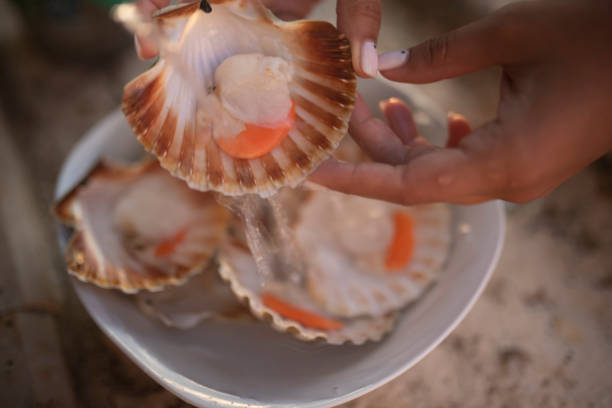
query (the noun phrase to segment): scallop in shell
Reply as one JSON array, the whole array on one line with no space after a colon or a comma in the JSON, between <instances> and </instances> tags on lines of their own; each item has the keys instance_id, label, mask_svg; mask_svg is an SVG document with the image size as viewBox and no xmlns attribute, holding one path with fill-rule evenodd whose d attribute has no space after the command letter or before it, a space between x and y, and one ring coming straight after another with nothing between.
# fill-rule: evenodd
<instances>
[{"instance_id":1,"label":"scallop in shell","mask_svg":"<svg viewBox=\"0 0 612 408\"><path fill-rule=\"evenodd\" d=\"M230 289L227 283L220 278L217 272L217 263L213 262L206 270L190 279L188 283L183 285L170 287L158 292L141 292L136 295L138 306L144 313L160 320L168 326L183 329L189 329L208 319L224 319L250 318L249 310L239 302Z\"/></svg>"},{"instance_id":2,"label":"scallop in shell","mask_svg":"<svg viewBox=\"0 0 612 408\"><path fill-rule=\"evenodd\" d=\"M358 345L370 341L378 341L393 328L397 315L392 312L384 316L374 318L366 317L351 319L334 319L324 308L314 303L304 288L287 282L269 282L263 286L254 260L249 250L241 243L234 241L223 246L220 255L220 275L229 282L233 291L239 298L247 301L252 313L257 317L268 321L277 330L289 333L304 341L322 340L329 344L340 345L348 342Z\"/></svg>"},{"instance_id":3,"label":"scallop in shell","mask_svg":"<svg viewBox=\"0 0 612 408\"><path fill-rule=\"evenodd\" d=\"M172 177L153 160L134 166L112 165L103 161L95 167L81 184L68 193L55 207L55 212L59 219L77 229L66 248L66 256L69 272L81 280L91 282L102 287L119 289L127 293L133 293L142 289L158 290L167 285L177 285L182 283L190 276L201 271L209 262L225 235L228 218L227 210L217 204L211 193L204 193L191 190L181 181Z\"/></svg>"},{"instance_id":4,"label":"scallop in shell","mask_svg":"<svg viewBox=\"0 0 612 408\"><path fill-rule=\"evenodd\" d=\"M391 311L399 309L419 297L435 278L446 259L451 241L450 226L450 214L447 206L443 204L426 205L407 207L321 189L312 192L310 198L302 208L295 230L297 245L309 256L309 272L308 288L312 299L333 316L344 317L369 316L383 316Z\"/></svg>"},{"instance_id":5,"label":"scallop in shell","mask_svg":"<svg viewBox=\"0 0 612 408\"><path fill-rule=\"evenodd\" d=\"M356 83L352 68L349 43L330 23L312 21L284 22L275 18L258 0L212 0L212 13L205 13L199 9L199 1L166 9L148 24L135 17L135 10L124 4L117 9L116 17L134 31L156 40L160 49L160 60L149 70L125 86L122 106L123 112L141 143L158 158L162 166L197 190L214 190L230 196L251 193L268 196L284 185L295 186L333 152L347 131L348 120L354 104Z\"/></svg>"}]
</instances>

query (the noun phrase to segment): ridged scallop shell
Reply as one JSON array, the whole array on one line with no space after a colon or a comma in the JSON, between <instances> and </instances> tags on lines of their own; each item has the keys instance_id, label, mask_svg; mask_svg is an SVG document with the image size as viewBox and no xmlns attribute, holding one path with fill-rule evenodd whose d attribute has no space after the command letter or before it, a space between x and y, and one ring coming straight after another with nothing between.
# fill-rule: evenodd
<instances>
[{"instance_id":1,"label":"ridged scallop shell","mask_svg":"<svg viewBox=\"0 0 612 408\"><path fill-rule=\"evenodd\" d=\"M307 327L297 322L284 317L264 304L261 297L263 291L268 292L294 305L316 313L321 316L326 317L331 316L325 309L315 304L309 296L305 289L288 283L269 282L263 287L255 262L249 251L240 244L235 242L224 245L220 253L220 275L229 282L234 293L242 300L246 301L251 311L257 318L268 321L276 330L289 333L302 340L308 341L321 340L333 345L340 345L348 342L357 345L370 341L379 341L393 328L397 317L396 313L390 313L384 316L373 318L368 317L342 320L343 327L339 329L326 331Z\"/></svg>"},{"instance_id":2,"label":"ridged scallop shell","mask_svg":"<svg viewBox=\"0 0 612 408\"><path fill-rule=\"evenodd\" d=\"M297 243L308 256L310 266L308 288L312 299L321 307L329 311L331 315L340 317L381 316L403 307L420 296L436 277L447 257L451 241L450 212L445 204L437 204L405 207L355 196L350 196L327 190L312 191L310 198L301 210L300 218L295 228ZM366 262L343 248L328 232L332 228L353 235L343 237L352 240L358 232L359 224L347 231L347 217L351 217L353 222L359 223L360 215L348 211L349 201L358 202L364 212L369 211L381 212L380 217L392 217L396 211L408 212L413 221L415 242L412 258L406 266L399 270L391 272L370 269L371 263ZM343 215L334 211L335 205ZM384 261L384 252L379 258Z\"/></svg>"},{"instance_id":3,"label":"ridged scallop shell","mask_svg":"<svg viewBox=\"0 0 612 408\"><path fill-rule=\"evenodd\" d=\"M192 275L201 271L208 264L226 233L226 227L229 216L227 210L216 203L212 194L190 190L183 182L172 177L153 160L133 166L112 165L104 162L99 163L84 180L63 198L55 207L55 213L61 221L74 227L75 231L66 249L66 259L69 272L81 280L93 283L104 288L115 288L127 293L133 293L143 289L154 291L169 285L179 285ZM177 232L184 230L181 240L170 253L154 253L169 236L154 236L161 224L174 233L175 223ZM143 229L136 221L152 227ZM152 204L152 200L159 200L156 206ZM173 210L180 207L181 211Z\"/></svg>"},{"instance_id":4,"label":"ridged scallop shell","mask_svg":"<svg viewBox=\"0 0 612 408\"><path fill-rule=\"evenodd\" d=\"M136 300L139 307L144 313L160 320L167 326L183 329L189 329L208 319L232 319L249 318L250 314L247 308L239 302L230 289L227 283L220 278L217 271L218 265L213 262L206 270L190 279L188 283L180 286L169 287L159 292L141 292L136 295Z\"/></svg>"},{"instance_id":5,"label":"ridged scallop shell","mask_svg":"<svg viewBox=\"0 0 612 408\"><path fill-rule=\"evenodd\" d=\"M174 63L161 52L160 60L149 70L125 86L122 106L123 112L141 143L158 158L162 166L197 190L215 190L227 195L256 193L266 197L285 185L295 186L331 154L346 133L348 120L354 104L356 83L352 68L349 43L330 23L313 21L281 22L266 10L258 0L211 0L213 12L207 14L198 9L199 1L167 10L155 18L154 22L180 60ZM223 152L212 139L210 128L198 124L198 95L214 86L214 72L221 62L233 55L253 52L284 58L294 70L289 86L290 94L295 104L296 121L294 127L280 145L263 156L253 159L235 159Z\"/></svg>"}]
</instances>

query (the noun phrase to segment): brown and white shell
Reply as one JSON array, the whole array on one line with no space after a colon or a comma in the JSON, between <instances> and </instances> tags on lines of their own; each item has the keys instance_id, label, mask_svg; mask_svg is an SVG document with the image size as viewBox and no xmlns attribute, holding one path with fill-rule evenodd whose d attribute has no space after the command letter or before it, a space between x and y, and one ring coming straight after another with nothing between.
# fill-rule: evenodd
<instances>
[{"instance_id":1,"label":"brown and white shell","mask_svg":"<svg viewBox=\"0 0 612 408\"><path fill-rule=\"evenodd\" d=\"M308 255L309 265L308 290L313 301L336 317L381 316L401 308L420 297L438 275L448 255L451 242L450 211L446 205L438 204L404 207L389 203L339 193L324 189L313 190L309 199L300 211L300 217L295 227L296 242L303 252ZM382 253L375 252L362 257L356 251L374 248L385 238L379 234L386 224L392 227L393 214L398 211L407 213L413 221L414 245L411 259L403 268L390 272L384 270L385 246ZM368 227L364 221L368 214L375 215L375 222L370 222ZM358 249L346 250L347 241L351 241L350 245Z\"/></svg>"},{"instance_id":2,"label":"brown and white shell","mask_svg":"<svg viewBox=\"0 0 612 408\"><path fill-rule=\"evenodd\" d=\"M322 330L305 326L280 314L264 304L262 297L263 293L269 293L298 307L315 313L320 316L329 318L330 314L325 309L313 302L306 289L289 283L273 282L268 282L263 286L256 264L249 250L240 243L236 242L231 242L223 246L219 256L221 276L229 282L233 291L239 299L246 301L251 311L257 318L267 321L278 331L289 333L302 340L308 341L321 340L329 344L338 345L349 343L360 345L368 341L380 341L394 326L398 314L392 312L380 317L363 317L351 319L341 319L342 327L334 330Z\"/></svg>"},{"instance_id":3,"label":"brown and white shell","mask_svg":"<svg viewBox=\"0 0 612 408\"><path fill-rule=\"evenodd\" d=\"M81 280L93 283L101 287L118 289L129 294L144 289L153 291L162 289L165 285L178 285L183 283L192 275L202 271L209 262L226 234L226 227L229 217L228 212L215 201L212 194L190 190L185 183L171 176L153 160L133 166L114 165L103 161L98 164L83 181L58 202L54 209L56 216L63 222L76 229L66 249L66 259L69 272ZM180 240L172 238L180 236Z\"/></svg>"},{"instance_id":4,"label":"brown and white shell","mask_svg":"<svg viewBox=\"0 0 612 408\"><path fill-rule=\"evenodd\" d=\"M161 49L159 62L125 86L122 109L135 134L146 149L157 157L163 167L198 190L214 190L230 196L251 193L268 196L284 185L295 186L332 153L346 133L355 98L356 84L348 41L330 23L313 21L284 22L275 18L258 0L212 0L212 13L205 13L199 9L199 1L167 9L154 19L155 28L169 44L166 53ZM296 121L292 129L279 146L260 157L252 159L236 159L223 152L213 140L211 129L198 121L199 97L213 87L215 69L229 56L245 53L259 53L282 58L290 64L293 74L289 84L290 95L295 104Z\"/></svg>"}]
</instances>

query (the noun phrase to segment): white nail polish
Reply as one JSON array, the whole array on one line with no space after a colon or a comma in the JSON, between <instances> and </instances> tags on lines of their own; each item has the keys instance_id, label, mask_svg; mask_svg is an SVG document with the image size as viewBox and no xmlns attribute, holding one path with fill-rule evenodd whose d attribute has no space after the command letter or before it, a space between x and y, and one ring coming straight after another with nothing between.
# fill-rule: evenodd
<instances>
[{"instance_id":1,"label":"white nail polish","mask_svg":"<svg viewBox=\"0 0 612 408\"><path fill-rule=\"evenodd\" d=\"M378 57L375 43L372 41L365 41L362 46L361 53L361 66L362 70L367 76L371 77L375 77L377 73L378 67Z\"/></svg>"},{"instance_id":2,"label":"white nail polish","mask_svg":"<svg viewBox=\"0 0 612 408\"><path fill-rule=\"evenodd\" d=\"M142 59L142 51L140 42L138 39L138 37L134 36L134 42L137 56Z\"/></svg>"},{"instance_id":3,"label":"white nail polish","mask_svg":"<svg viewBox=\"0 0 612 408\"><path fill-rule=\"evenodd\" d=\"M399 50L395 51L388 52L379 56L378 65L378 69L381 71L393 69L397 68L406 63L408 59L409 54L409 50Z\"/></svg>"}]
</instances>

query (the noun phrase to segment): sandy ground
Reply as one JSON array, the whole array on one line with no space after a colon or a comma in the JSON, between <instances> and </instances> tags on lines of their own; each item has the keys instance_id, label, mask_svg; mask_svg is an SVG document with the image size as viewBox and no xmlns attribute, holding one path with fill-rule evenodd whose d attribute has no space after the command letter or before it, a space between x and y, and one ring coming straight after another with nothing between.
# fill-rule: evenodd
<instances>
[{"instance_id":1,"label":"sandy ground","mask_svg":"<svg viewBox=\"0 0 612 408\"><path fill-rule=\"evenodd\" d=\"M100 54L76 59L74 50L60 57L55 49L45 48L29 28L12 17L12 10L4 0L0 1L0 139L19 165L0 167L4 171L0 192L3 204L0 221L0 357L0 406L167 407L188 406L153 382L121 354L96 327L78 301L66 277L62 257L55 244L54 221L48 214L55 178L65 156L88 128L119 104L122 84L149 65L135 60L128 36L107 35L110 25L74 27L100 41ZM346 405L350 407L612 407L612 160L602 159L560 187L549 196L526 205L513 207L509 212L506 245L494 276L477 305L457 329L436 349L410 371L380 389ZM499 2L475 1L406 2L385 0L384 26L379 49L401 48L485 14ZM494 116L497 70L490 70L462 78L422 87L443 109L459 111L478 124ZM45 324L58 333L58 342L48 344L52 361L40 362L43 367L61 367L50 372L32 372L31 351L27 346L28 325L24 315L45 319ZM48 280L54 294L41 303L29 304L18 295L15 273L34 264ZM55 389L40 387L55 377L64 376ZM315 12L321 16L329 15L333 5L325 4ZM54 404L37 396L45 393L60 395Z\"/></svg>"}]
</instances>

